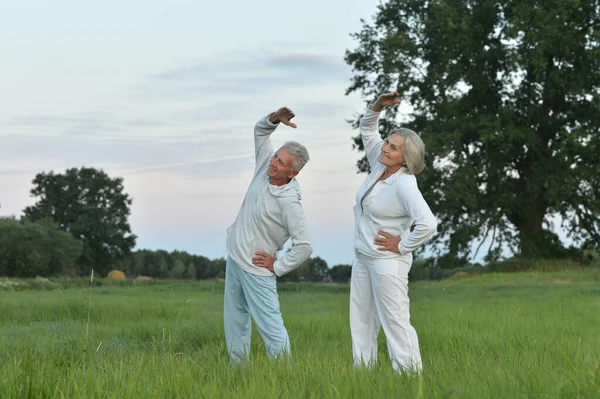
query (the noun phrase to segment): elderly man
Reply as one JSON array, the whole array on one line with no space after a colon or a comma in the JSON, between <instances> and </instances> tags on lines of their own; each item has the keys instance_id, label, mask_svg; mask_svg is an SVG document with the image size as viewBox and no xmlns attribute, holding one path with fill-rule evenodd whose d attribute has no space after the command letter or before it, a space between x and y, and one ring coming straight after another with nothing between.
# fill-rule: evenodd
<instances>
[{"instance_id":1,"label":"elderly man","mask_svg":"<svg viewBox=\"0 0 600 399\"><path fill-rule=\"evenodd\" d=\"M264 341L269 357L273 359L290 353L289 338L281 316L276 286L276 276L281 276L300 266L313 252L308 238L306 219L301 203L301 191L295 177L310 158L305 147L295 142L287 142L275 153L269 137L281 123L296 129L291 120L295 115L289 108L283 107L263 118L255 125L254 134L256 164L253 179L234 223L227 229L227 258L224 306L224 322L227 347L232 362L243 362L249 358L251 335L251 315ZM284 252L282 248L289 238L292 246Z\"/></svg>"}]
</instances>

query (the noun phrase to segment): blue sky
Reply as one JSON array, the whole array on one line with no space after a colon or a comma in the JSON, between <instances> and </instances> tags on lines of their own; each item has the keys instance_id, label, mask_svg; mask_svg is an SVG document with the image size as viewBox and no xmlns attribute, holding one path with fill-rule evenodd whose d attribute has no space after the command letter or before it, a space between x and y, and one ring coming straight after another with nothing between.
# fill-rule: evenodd
<instances>
[{"instance_id":1,"label":"blue sky","mask_svg":"<svg viewBox=\"0 0 600 399\"><path fill-rule=\"evenodd\" d=\"M259 0L253 2L143 1L108 1L92 3L60 0L54 2L23 0L0 5L0 110L0 214L18 214L35 199L28 197L32 179L38 172L84 166L102 168L110 175L124 177L125 190L133 197L131 224L140 248L183 250L213 258L225 256L225 229L235 218L253 171L252 127L259 118L285 104L295 111L298 130L280 127L272 137L275 147L292 138L307 145L312 159L299 176L316 256L322 257L331 266L352 261L352 211L355 193L365 176L357 174L355 164L360 155L352 149L351 137L356 134L346 121L362 111L363 103L357 95L344 96L352 75L343 58L345 50L356 46L349 34L361 30L360 18L369 19L375 12L378 1L365 0L282 2Z\"/></svg>"}]
</instances>

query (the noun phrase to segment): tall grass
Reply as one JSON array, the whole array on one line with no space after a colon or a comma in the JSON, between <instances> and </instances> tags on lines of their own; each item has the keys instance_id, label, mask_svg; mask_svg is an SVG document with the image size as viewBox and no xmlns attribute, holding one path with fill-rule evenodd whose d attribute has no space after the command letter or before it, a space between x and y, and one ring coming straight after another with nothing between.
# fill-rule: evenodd
<instances>
[{"instance_id":1,"label":"tall grass","mask_svg":"<svg viewBox=\"0 0 600 399\"><path fill-rule=\"evenodd\" d=\"M419 334L425 373L419 378L393 374L386 350L384 335L380 335L380 363L372 370L353 370L348 319L348 285L280 285L281 307L292 344L292 361L269 362L257 330L253 331L250 364L230 365L226 351L222 323L223 284L217 283L177 283L167 284L96 286L92 289L85 287L45 291L13 291L0 294L0 398L102 398L125 397L158 398L240 397L313 398L391 398L599 398L600 392L600 271L592 269L580 272L489 274L439 282L421 282L410 285L412 321Z\"/></svg>"}]
</instances>

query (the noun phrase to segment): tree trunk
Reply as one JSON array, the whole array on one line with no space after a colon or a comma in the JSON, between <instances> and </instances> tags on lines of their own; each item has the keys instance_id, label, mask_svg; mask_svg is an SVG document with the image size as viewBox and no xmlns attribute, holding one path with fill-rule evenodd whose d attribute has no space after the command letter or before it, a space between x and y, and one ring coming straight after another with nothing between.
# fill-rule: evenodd
<instances>
[{"instance_id":1,"label":"tree trunk","mask_svg":"<svg viewBox=\"0 0 600 399\"><path fill-rule=\"evenodd\" d=\"M520 242L520 257L524 259L538 258L542 256L545 251L546 242L543 227L543 220L545 212L534 209L531 209L531 213L529 215L525 215L525 218L522 223L518 226Z\"/></svg>"},{"instance_id":2,"label":"tree trunk","mask_svg":"<svg viewBox=\"0 0 600 399\"><path fill-rule=\"evenodd\" d=\"M528 186L525 193L525 198L522 204L523 209L520 209L517 227L519 231L520 245L520 257L524 259L541 258L548 252L547 234L543 228L543 223L547 210L547 205L544 199L537 193Z\"/></svg>"},{"instance_id":3,"label":"tree trunk","mask_svg":"<svg viewBox=\"0 0 600 399\"><path fill-rule=\"evenodd\" d=\"M543 257L547 250L547 236L543 228L543 223L547 210L547 203L543 196L543 192L539 190L540 183L530 161L524 168L523 173L523 196L522 207L518 212L519 216L517 226L519 231L520 245L520 257L524 259L539 258Z\"/></svg>"}]
</instances>

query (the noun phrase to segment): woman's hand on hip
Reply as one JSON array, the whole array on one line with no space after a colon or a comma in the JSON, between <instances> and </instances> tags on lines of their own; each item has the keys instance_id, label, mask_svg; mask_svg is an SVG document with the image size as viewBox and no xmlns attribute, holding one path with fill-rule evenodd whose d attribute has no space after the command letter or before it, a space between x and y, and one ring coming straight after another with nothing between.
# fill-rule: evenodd
<instances>
[{"instance_id":1,"label":"woman's hand on hip","mask_svg":"<svg viewBox=\"0 0 600 399\"><path fill-rule=\"evenodd\" d=\"M382 231L378 231L373 241L373 242L377 247L378 250L384 251L388 251L398 253L400 253L398 247L401 240L401 236L395 236L386 232Z\"/></svg>"}]
</instances>

